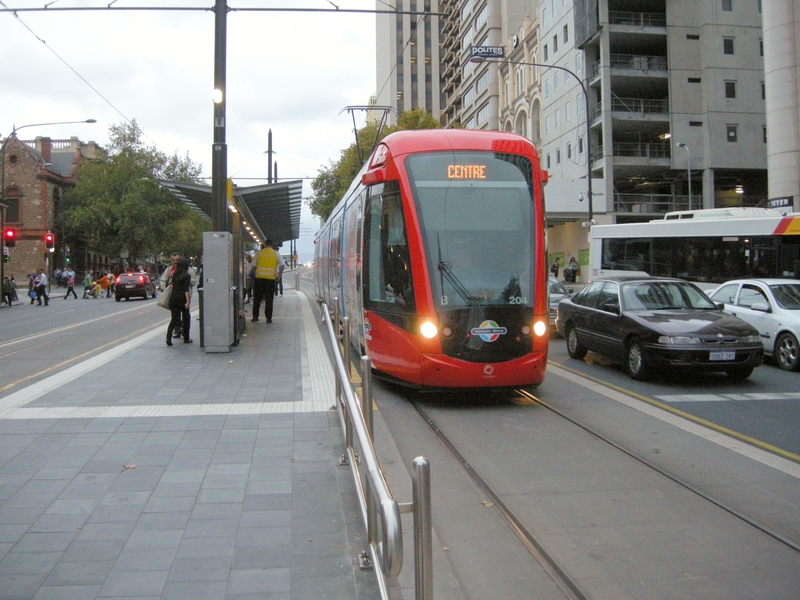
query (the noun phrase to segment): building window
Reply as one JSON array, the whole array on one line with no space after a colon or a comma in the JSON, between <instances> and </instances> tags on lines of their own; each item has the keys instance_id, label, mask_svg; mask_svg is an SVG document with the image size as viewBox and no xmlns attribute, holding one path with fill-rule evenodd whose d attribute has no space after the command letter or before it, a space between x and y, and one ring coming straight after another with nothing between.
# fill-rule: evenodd
<instances>
[{"instance_id":1,"label":"building window","mask_svg":"<svg viewBox=\"0 0 800 600\"><path fill-rule=\"evenodd\" d=\"M571 159L572 157L572 148L571 143L568 142L566 145L566 157L567 159Z\"/></svg>"},{"instance_id":2,"label":"building window","mask_svg":"<svg viewBox=\"0 0 800 600\"><path fill-rule=\"evenodd\" d=\"M547 155L546 153L546 168L549 169L551 168L551 160L549 152Z\"/></svg>"},{"instance_id":3,"label":"building window","mask_svg":"<svg viewBox=\"0 0 800 600\"><path fill-rule=\"evenodd\" d=\"M734 55L734 38L727 37L723 39L723 51L725 55Z\"/></svg>"},{"instance_id":4,"label":"building window","mask_svg":"<svg viewBox=\"0 0 800 600\"><path fill-rule=\"evenodd\" d=\"M568 43L569 39L568 29L568 25L565 24L563 27L563 43L566 44Z\"/></svg>"},{"instance_id":5,"label":"building window","mask_svg":"<svg viewBox=\"0 0 800 600\"><path fill-rule=\"evenodd\" d=\"M761 94L762 100L765 100L765 82L762 81L761 84Z\"/></svg>"},{"instance_id":6,"label":"building window","mask_svg":"<svg viewBox=\"0 0 800 600\"><path fill-rule=\"evenodd\" d=\"M700 35L698 34L687 34L686 37L687 40L698 40L700 39Z\"/></svg>"},{"instance_id":7,"label":"building window","mask_svg":"<svg viewBox=\"0 0 800 600\"><path fill-rule=\"evenodd\" d=\"M571 103L567 102L565 106L565 119L568 123L571 119Z\"/></svg>"},{"instance_id":8,"label":"building window","mask_svg":"<svg viewBox=\"0 0 800 600\"><path fill-rule=\"evenodd\" d=\"M553 35L553 49L554 55L558 50L558 39L557 35Z\"/></svg>"},{"instance_id":9,"label":"building window","mask_svg":"<svg viewBox=\"0 0 800 600\"><path fill-rule=\"evenodd\" d=\"M560 127L560 109L556 109L555 112L555 127L558 128Z\"/></svg>"},{"instance_id":10,"label":"building window","mask_svg":"<svg viewBox=\"0 0 800 600\"><path fill-rule=\"evenodd\" d=\"M579 137L577 141L577 150L579 154L583 153L583 138L581 137Z\"/></svg>"},{"instance_id":11,"label":"building window","mask_svg":"<svg viewBox=\"0 0 800 600\"><path fill-rule=\"evenodd\" d=\"M736 81L724 81L725 89L725 97L729 99L736 99Z\"/></svg>"},{"instance_id":12,"label":"building window","mask_svg":"<svg viewBox=\"0 0 800 600\"><path fill-rule=\"evenodd\" d=\"M550 131L550 117L549 115L545 117L545 133L549 133Z\"/></svg>"},{"instance_id":13,"label":"building window","mask_svg":"<svg viewBox=\"0 0 800 600\"><path fill-rule=\"evenodd\" d=\"M550 96L550 91L549 80L545 80L543 86L544 97L546 98Z\"/></svg>"},{"instance_id":14,"label":"building window","mask_svg":"<svg viewBox=\"0 0 800 600\"><path fill-rule=\"evenodd\" d=\"M766 144L767 142L767 128L765 125L761 127L763 128L762 129L763 143Z\"/></svg>"},{"instance_id":15,"label":"building window","mask_svg":"<svg viewBox=\"0 0 800 600\"><path fill-rule=\"evenodd\" d=\"M738 139L738 125L726 125L726 138L729 143L737 143Z\"/></svg>"},{"instance_id":16,"label":"building window","mask_svg":"<svg viewBox=\"0 0 800 600\"><path fill-rule=\"evenodd\" d=\"M549 45L545 44L543 46L543 60L546 61L548 60L548 46Z\"/></svg>"},{"instance_id":17,"label":"building window","mask_svg":"<svg viewBox=\"0 0 800 600\"><path fill-rule=\"evenodd\" d=\"M577 55L576 58L575 62L576 66L576 72L581 74L582 70L582 64L581 55Z\"/></svg>"},{"instance_id":18,"label":"building window","mask_svg":"<svg viewBox=\"0 0 800 600\"><path fill-rule=\"evenodd\" d=\"M722 11L727 12L732 12L733 8L732 7L732 1L734 0L721 0L722 10Z\"/></svg>"},{"instance_id":19,"label":"building window","mask_svg":"<svg viewBox=\"0 0 800 600\"><path fill-rule=\"evenodd\" d=\"M559 87L559 73L557 72L553 73L554 89L558 89Z\"/></svg>"},{"instance_id":20,"label":"building window","mask_svg":"<svg viewBox=\"0 0 800 600\"><path fill-rule=\"evenodd\" d=\"M764 48L763 39L759 38L759 56L763 57L764 55Z\"/></svg>"},{"instance_id":21,"label":"building window","mask_svg":"<svg viewBox=\"0 0 800 600\"><path fill-rule=\"evenodd\" d=\"M560 148L557 148L556 151L556 164L560 164L561 160L561 155Z\"/></svg>"},{"instance_id":22,"label":"building window","mask_svg":"<svg viewBox=\"0 0 800 600\"><path fill-rule=\"evenodd\" d=\"M702 127L703 124L702 121L689 121L689 126L692 127Z\"/></svg>"},{"instance_id":23,"label":"building window","mask_svg":"<svg viewBox=\"0 0 800 600\"><path fill-rule=\"evenodd\" d=\"M21 195L20 189L13 187L6 190L4 197L7 207L5 210L5 223L19 223L19 206Z\"/></svg>"},{"instance_id":24,"label":"building window","mask_svg":"<svg viewBox=\"0 0 800 600\"><path fill-rule=\"evenodd\" d=\"M545 27L548 25L548 16L547 9L543 7L542 12L542 22Z\"/></svg>"},{"instance_id":25,"label":"building window","mask_svg":"<svg viewBox=\"0 0 800 600\"><path fill-rule=\"evenodd\" d=\"M689 77L688 79L688 83L701 83L701 78L697 77Z\"/></svg>"},{"instance_id":26,"label":"building window","mask_svg":"<svg viewBox=\"0 0 800 600\"><path fill-rule=\"evenodd\" d=\"M761 14L762 12L762 0L758 0L757 3L757 8L758 14Z\"/></svg>"}]
</instances>

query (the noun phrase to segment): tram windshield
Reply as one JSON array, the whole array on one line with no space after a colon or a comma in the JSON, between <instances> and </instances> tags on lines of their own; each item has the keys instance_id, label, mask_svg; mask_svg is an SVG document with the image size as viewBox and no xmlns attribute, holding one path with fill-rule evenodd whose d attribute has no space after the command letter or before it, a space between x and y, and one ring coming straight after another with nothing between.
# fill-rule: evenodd
<instances>
[{"instance_id":1,"label":"tram windshield","mask_svg":"<svg viewBox=\"0 0 800 600\"><path fill-rule=\"evenodd\" d=\"M406 163L424 239L435 298L440 306L448 308L495 305L533 305L532 282L533 261L532 220L533 210L532 165L529 159L521 156L487 152L446 152L411 155Z\"/></svg>"}]
</instances>

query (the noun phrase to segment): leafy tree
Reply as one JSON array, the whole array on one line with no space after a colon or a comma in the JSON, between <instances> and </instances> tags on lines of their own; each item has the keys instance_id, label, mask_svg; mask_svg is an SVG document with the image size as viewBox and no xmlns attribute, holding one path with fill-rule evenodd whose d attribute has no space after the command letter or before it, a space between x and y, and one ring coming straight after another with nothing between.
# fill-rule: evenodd
<instances>
[{"instance_id":1,"label":"leafy tree","mask_svg":"<svg viewBox=\"0 0 800 600\"><path fill-rule=\"evenodd\" d=\"M193 162L188 155L167 155L154 147L147 146L141 139L141 131L135 122L110 126L110 139L106 156L98 160L83 160L77 173L75 187L66 195L64 221L70 237L86 239L92 248L111 256L120 256L127 252L129 264L140 258L176 250L198 255L202 243L202 231L208 228L205 222L169 192L158 185L155 179L169 179L196 183L200 181L201 166Z\"/></svg>"},{"instance_id":2,"label":"leafy tree","mask_svg":"<svg viewBox=\"0 0 800 600\"><path fill-rule=\"evenodd\" d=\"M332 160L318 171L318 175L312 182L313 197L307 202L312 213L326 220L346 192L376 143L377 131L377 123L371 122L358 131L358 146L354 143L342 151L338 161ZM405 111L398 117L397 125L385 128L377 141L395 131L441 128L441 125L430 114L421 107L410 111ZM359 157L359 147L362 153Z\"/></svg>"}]
</instances>

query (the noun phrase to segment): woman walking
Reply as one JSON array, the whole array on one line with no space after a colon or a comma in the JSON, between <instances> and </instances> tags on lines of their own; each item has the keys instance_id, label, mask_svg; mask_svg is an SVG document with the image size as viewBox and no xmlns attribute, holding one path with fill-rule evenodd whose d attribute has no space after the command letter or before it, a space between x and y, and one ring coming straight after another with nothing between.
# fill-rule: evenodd
<instances>
[{"instance_id":1,"label":"woman walking","mask_svg":"<svg viewBox=\"0 0 800 600\"><path fill-rule=\"evenodd\" d=\"M193 343L189 337L190 323L190 306L191 278L188 271L191 262L186 258L180 258L177 262L175 270L171 278L172 289L169 301L169 307L171 311L171 317L166 336L166 344L172 347L172 334L175 329L182 327L184 343Z\"/></svg>"}]
</instances>

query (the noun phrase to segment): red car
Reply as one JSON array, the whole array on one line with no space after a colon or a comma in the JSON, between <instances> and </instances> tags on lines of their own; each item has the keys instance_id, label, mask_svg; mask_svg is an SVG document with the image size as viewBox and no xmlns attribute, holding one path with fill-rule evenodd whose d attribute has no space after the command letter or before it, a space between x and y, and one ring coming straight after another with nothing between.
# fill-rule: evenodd
<instances>
[{"instance_id":1,"label":"red car","mask_svg":"<svg viewBox=\"0 0 800 600\"><path fill-rule=\"evenodd\" d=\"M124 273L116 277L115 284L115 300L119 303L123 298L128 299L132 297L140 297L144 299L155 298L156 294L155 286L147 273Z\"/></svg>"}]
</instances>

